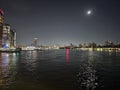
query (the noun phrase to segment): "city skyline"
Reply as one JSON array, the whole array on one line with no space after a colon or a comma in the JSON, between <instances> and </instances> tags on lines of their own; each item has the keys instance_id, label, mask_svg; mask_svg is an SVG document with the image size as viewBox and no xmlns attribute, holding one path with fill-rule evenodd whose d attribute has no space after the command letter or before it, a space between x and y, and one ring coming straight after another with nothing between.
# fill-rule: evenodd
<instances>
[{"instance_id":1,"label":"city skyline","mask_svg":"<svg viewBox=\"0 0 120 90\"><path fill-rule=\"evenodd\" d=\"M72 0L68 0L70 1L64 0L57 0L59 1L52 0L50 1L46 0L42 1L38 1L30 0L32 1L24 0L17 0L13 2L10 0L1 0L0 2L0 6L3 10L5 14L5 22L8 22L12 27L16 29L17 35L17 44L31 44L34 38L38 38L38 44L51 45L56 44L67 45L71 43L76 44L82 43L85 42L89 42L104 43L104 41L109 40L113 41L115 42L120 41L119 37L120 35L120 30L119 32L120 27L119 22L120 24L120 1L118 0L114 1L110 0L103 0L99 1L95 0L88 1L90 0L78 0L80 1Z\"/></svg>"}]
</instances>

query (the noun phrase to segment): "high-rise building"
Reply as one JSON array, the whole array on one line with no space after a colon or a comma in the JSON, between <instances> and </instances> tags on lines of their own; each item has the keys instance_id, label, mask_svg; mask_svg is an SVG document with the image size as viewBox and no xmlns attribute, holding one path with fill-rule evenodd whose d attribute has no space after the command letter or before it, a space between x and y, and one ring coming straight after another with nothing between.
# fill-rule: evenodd
<instances>
[{"instance_id":1,"label":"high-rise building","mask_svg":"<svg viewBox=\"0 0 120 90\"><path fill-rule=\"evenodd\" d=\"M7 48L16 47L16 31L15 30L11 30L10 25L9 24L5 24L4 21L4 13L2 9L0 9L0 48Z\"/></svg>"},{"instance_id":2,"label":"high-rise building","mask_svg":"<svg viewBox=\"0 0 120 90\"><path fill-rule=\"evenodd\" d=\"M11 30L10 25L9 24L5 24L3 25L2 38L2 46L3 48L7 48L16 47L16 31L15 30Z\"/></svg>"},{"instance_id":3,"label":"high-rise building","mask_svg":"<svg viewBox=\"0 0 120 90\"><path fill-rule=\"evenodd\" d=\"M0 9L0 47L2 47L2 33L4 20L4 13L2 9Z\"/></svg>"},{"instance_id":4,"label":"high-rise building","mask_svg":"<svg viewBox=\"0 0 120 90\"><path fill-rule=\"evenodd\" d=\"M38 43L38 38L34 38L33 44L36 48Z\"/></svg>"},{"instance_id":5,"label":"high-rise building","mask_svg":"<svg viewBox=\"0 0 120 90\"><path fill-rule=\"evenodd\" d=\"M10 47L10 42L11 40L10 35L11 37L10 32L10 25L9 24L5 24L3 25L2 38L2 46L3 48L7 48Z\"/></svg>"},{"instance_id":6,"label":"high-rise building","mask_svg":"<svg viewBox=\"0 0 120 90\"><path fill-rule=\"evenodd\" d=\"M11 47L16 47L16 31L14 30L10 30L11 34Z\"/></svg>"}]
</instances>

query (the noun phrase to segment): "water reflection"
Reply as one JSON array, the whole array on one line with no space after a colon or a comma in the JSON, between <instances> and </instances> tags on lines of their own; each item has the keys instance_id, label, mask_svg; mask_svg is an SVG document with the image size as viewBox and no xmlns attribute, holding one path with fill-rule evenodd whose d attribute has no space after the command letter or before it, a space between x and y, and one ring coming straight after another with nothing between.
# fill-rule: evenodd
<instances>
[{"instance_id":1,"label":"water reflection","mask_svg":"<svg viewBox=\"0 0 120 90\"><path fill-rule=\"evenodd\" d=\"M77 76L78 78L77 83L78 81L79 85L80 90L95 90L98 85L97 80L96 72L93 68L92 65L87 64L83 64L82 66L81 64L80 71Z\"/></svg>"},{"instance_id":2,"label":"water reflection","mask_svg":"<svg viewBox=\"0 0 120 90\"><path fill-rule=\"evenodd\" d=\"M69 49L66 49L66 62L69 62L70 57L70 53L69 55L70 52Z\"/></svg>"},{"instance_id":3,"label":"water reflection","mask_svg":"<svg viewBox=\"0 0 120 90\"><path fill-rule=\"evenodd\" d=\"M16 70L16 66L17 60L19 56L18 54L14 53L0 53L0 89L2 89L6 90L10 85L10 84L14 83L15 79L15 75L17 74Z\"/></svg>"},{"instance_id":4,"label":"water reflection","mask_svg":"<svg viewBox=\"0 0 120 90\"><path fill-rule=\"evenodd\" d=\"M88 58L85 63L84 61L80 66L80 70L78 74L77 75L77 81L79 85L80 90L95 90L97 88L98 84L97 80L96 71L94 68L93 63L94 58L92 57L94 57L94 53L90 51L89 53L88 51Z\"/></svg>"},{"instance_id":5,"label":"water reflection","mask_svg":"<svg viewBox=\"0 0 120 90\"><path fill-rule=\"evenodd\" d=\"M27 59L32 60L36 60L37 58L37 51L28 51L24 53L25 55L25 59L26 59L29 60Z\"/></svg>"},{"instance_id":6,"label":"water reflection","mask_svg":"<svg viewBox=\"0 0 120 90\"><path fill-rule=\"evenodd\" d=\"M26 70L25 72L30 71L31 72L32 71L33 72L34 71L36 67L36 63L38 58L38 54L37 51L24 51L26 52L23 51L21 55L21 64L25 66L23 67L25 71Z\"/></svg>"},{"instance_id":7,"label":"water reflection","mask_svg":"<svg viewBox=\"0 0 120 90\"><path fill-rule=\"evenodd\" d=\"M115 90L110 88L113 87L119 88L120 78L120 52L111 52L111 54L109 54L109 52L104 51L99 52L95 51L78 51L66 49L67 50L59 50L33 51L22 51L20 54L16 53L0 53L0 90L17 90L18 88L24 90L52 90L67 90L65 89L74 90L78 90L77 84L78 85L79 85L80 90L105 90L109 89L110 90ZM66 62L70 62L68 63L66 65ZM77 78L77 82L76 84L76 80ZM10 87L9 88L9 89L6 88ZM77 77L76 75L77 72Z\"/></svg>"}]
</instances>

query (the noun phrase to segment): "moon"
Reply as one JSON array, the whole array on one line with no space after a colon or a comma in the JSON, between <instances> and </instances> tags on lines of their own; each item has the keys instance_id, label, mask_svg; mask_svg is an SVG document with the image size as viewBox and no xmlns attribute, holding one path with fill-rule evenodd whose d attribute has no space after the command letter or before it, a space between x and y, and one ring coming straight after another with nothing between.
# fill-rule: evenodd
<instances>
[{"instance_id":1,"label":"moon","mask_svg":"<svg viewBox=\"0 0 120 90\"><path fill-rule=\"evenodd\" d=\"M91 15L92 14L92 10L88 10L87 13L87 15Z\"/></svg>"}]
</instances>

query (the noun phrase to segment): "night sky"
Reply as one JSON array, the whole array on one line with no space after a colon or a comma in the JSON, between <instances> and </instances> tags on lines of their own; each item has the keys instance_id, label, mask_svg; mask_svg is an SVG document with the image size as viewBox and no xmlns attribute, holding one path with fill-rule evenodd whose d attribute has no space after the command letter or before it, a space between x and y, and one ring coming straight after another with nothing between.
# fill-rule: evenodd
<instances>
[{"instance_id":1,"label":"night sky","mask_svg":"<svg viewBox=\"0 0 120 90\"><path fill-rule=\"evenodd\" d=\"M11 24L11 28L16 30L17 34L17 43L20 44L25 44L29 45L32 43L33 39L37 37L40 45L52 45L54 44L67 45L71 43L76 44L89 42L104 43L104 41L109 40L113 41L115 42L120 41L120 0L0 0L0 6L3 10L5 14L5 23ZM89 11L90 9L91 13L92 14L87 14L88 9Z\"/></svg>"}]
</instances>

